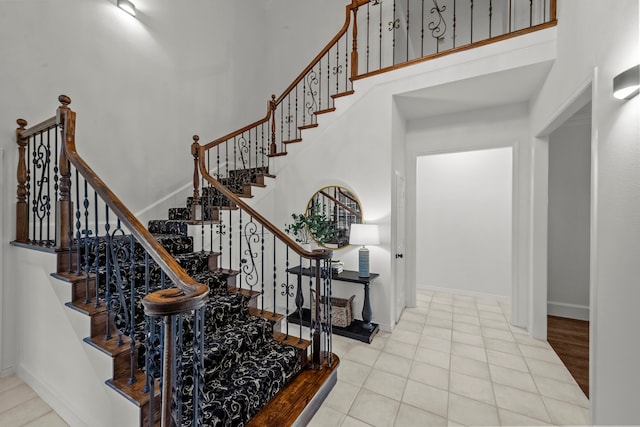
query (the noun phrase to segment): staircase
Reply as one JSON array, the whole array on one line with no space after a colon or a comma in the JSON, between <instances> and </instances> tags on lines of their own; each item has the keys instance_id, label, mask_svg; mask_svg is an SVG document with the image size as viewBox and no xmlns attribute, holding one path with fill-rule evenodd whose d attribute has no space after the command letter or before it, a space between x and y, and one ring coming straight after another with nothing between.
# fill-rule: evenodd
<instances>
[{"instance_id":1,"label":"staircase","mask_svg":"<svg viewBox=\"0 0 640 427\"><path fill-rule=\"evenodd\" d=\"M71 300L67 306L90 317L90 335L85 342L113 358L113 373L107 384L140 408L140 425L284 425L307 422L336 381L337 358L331 351L331 320L321 321L320 312L330 312L332 307L322 307L323 296L331 295L331 279L321 273L330 266L331 251L308 252L246 203L254 187L265 187L267 178L272 178L270 158L287 155L287 145L302 142L302 131L318 126L317 116L335 111L335 99L354 94L353 81L417 61L409 55L409 1L406 7L406 57L373 51L374 45L396 47L402 7L393 2L354 0L346 8L346 21L342 29L280 97L272 96L265 118L201 146L196 135L190 150L194 159L193 194L182 206L169 209L167 218L151 220L145 228L77 153L75 146L75 113L68 107L71 101L62 95L57 115L27 130L25 120L18 120L18 195L15 245L48 250L57 253L57 270L52 276L71 284ZM316 311L310 330L288 324L285 319L300 312L313 298ZM534 24L530 5L528 29L513 29L516 35L555 24L555 2L550 2L542 23ZM356 27L376 28L389 15L391 3L394 11L389 26L393 39L374 29L375 44ZM288 268L309 262L316 276L295 281ZM472 37L468 47L506 38L501 34L479 42ZM27 154L42 151L50 157L27 162ZM193 226L199 228L200 248L194 250ZM439 50L418 55L422 60L442 55ZM442 23L445 8L433 3ZM366 46L366 56L359 56L357 46ZM60 148L51 136L61 134ZM43 182L56 184L43 191ZM437 31L432 37L445 40ZM449 52L461 48L454 43ZM424 21L419 37L424 38Z\"/></svg>"}]
</instances>

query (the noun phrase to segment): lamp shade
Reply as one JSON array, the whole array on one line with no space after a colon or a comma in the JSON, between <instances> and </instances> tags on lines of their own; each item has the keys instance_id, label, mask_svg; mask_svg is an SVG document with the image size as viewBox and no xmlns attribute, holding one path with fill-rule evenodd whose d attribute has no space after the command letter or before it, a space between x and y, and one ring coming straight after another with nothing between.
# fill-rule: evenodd
<instances>
[{"instance_id":1,"label":"lamp shade","mask_svg":"<svg viewBox=\"0 0 640 427\"><path fill-rule=\"evenodd\" d=\"M614 96L618 99L625 99L627 100L632 98L639 93L640 87L640 65L635 65L614 77L613 84Z\"/></svg>"},{"instance_id":2,"label":"lamp shade","mask_svg":"<svg viewBox=\"0 0 640 427\"><path fill-rule=\"evenodd\" d=\"M379 235L379 229L377 225L373 224L351 224L349 238L349 243L355 245L374 245L379 244L380 240Z\"/></svg>"}]
</instances>

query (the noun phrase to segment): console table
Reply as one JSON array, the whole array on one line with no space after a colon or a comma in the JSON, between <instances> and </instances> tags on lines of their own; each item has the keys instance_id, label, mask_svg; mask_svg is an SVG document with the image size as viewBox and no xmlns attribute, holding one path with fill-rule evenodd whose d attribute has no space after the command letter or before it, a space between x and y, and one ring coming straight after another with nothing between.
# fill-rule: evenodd
<instances>
[{"instance_id":1,"label":"console table","mask_svg":"<svg viewBox=\"0 0 640 427\"><path fill-rule=\"evenodd\" d=\"M332 330L334 334L344 336L364 342L370 343L379 330L379 325L372 322L372 312L369 293L370 284L380 275L375 273L370 273L370 277L359 277L357 271L345 270L338 274L332 274L332 284L337 281L362 284L364 288L364 299L362 313L362 320L354 319L350 325L343 327L333 326ZM287 320L292 323L301 324L304 326L310 326L311 316L311 311L307 308L302 308L302 313L296 312L288 316ZM288 273L297 275L298 285L298 292L301 292L302 276L315 277L315 271L308 268L301 268L301 266L297 266L292 268L286 269Z\"/></svg>"}]
</instances>

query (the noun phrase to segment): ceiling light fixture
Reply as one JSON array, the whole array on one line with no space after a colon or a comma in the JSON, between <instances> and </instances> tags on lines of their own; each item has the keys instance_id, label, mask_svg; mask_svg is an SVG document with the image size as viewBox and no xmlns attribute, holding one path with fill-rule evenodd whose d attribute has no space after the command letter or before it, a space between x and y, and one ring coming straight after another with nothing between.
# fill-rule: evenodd
<instances>
[{"instance_id":1,"label":"ceiling light fixture","mask_svg":"<svg viewBox=\"0 0 640 427\"><path fill-rule=\"evenodd\" d=\"M640 91L640 63L628 69L614 77L613 82L614 97L623 100L628 100L637 95Z\"/></svg>"},{"instance_id":2,"label":"ceiling light fixture","mask_svg":"<svg viewBox=\"0 0 640 427\"><path fill-rule=\"evenodd\" d=\"M135 17L136 15L136 9L134 4L128 0L117 0L117 6L129 14Z\"/></svg>"}]
</instances>

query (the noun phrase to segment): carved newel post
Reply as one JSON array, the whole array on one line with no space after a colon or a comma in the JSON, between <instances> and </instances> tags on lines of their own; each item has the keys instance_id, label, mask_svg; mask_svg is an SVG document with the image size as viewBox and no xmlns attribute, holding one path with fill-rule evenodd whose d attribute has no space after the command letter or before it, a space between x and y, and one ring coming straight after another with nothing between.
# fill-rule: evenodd
<instances>
[{"instance_id":1,"label":"carved newel post","mask_svg":"<svg viewBox=\"0 0 640 427\"><path fill-rule=\"evenodd\" d=\"M200 181L199 174L199 155L200 151L199 140L199 135L192 135L193 142L191 145L191 153L193 157L194 161L193 184L193 194L191 210L191 220L204 220L203 210L201 206L200 210L202 218L199 218L197 214L198 210L198 206L201 205L200 197L199 190L199 185Z\"/></svg>"},{"instance_id":2,"label":"carved newel post","mask_svg":"<svg viewBox=\"0 0 640 427\"><path fill-rule=\"evenodd\" d=\"M57 98L62 105L58 108L56 117L58 125L60 129L62 140L59 157L60 185L60 196L57 202L57 208L58 240L58 250L70 250L72 245L72 235L73 231L72 222L73 203L70 198L71 174L66 148L67 144L75 145L75 114L68 106L71 102L70 98L64 95L61 95Z\"/></svg>"},{"instance_id":3,"label":"carved newel post","mask_svg":"<svg viewBox=\"0 0 640 427\"><path fill-rule=\"evenodd\" d=\"M275 94L272 94L270 102L269 101L270 107L270 112L272 121L271 124L271 140L269 152L270 155L275 155L277 151L277 147L275 142L276 136L276 106L277 108L276 102L276 98Z\"/></svg>"},{"instance_id":4,"label":"carved newel post","mask_svg":"<svg viewBox=\"0 0 640 427\"><path fill-rule=\"evenodd\" d=\"M17 123L19 127L16 130L16 141L18 145L17 187L16 223L16 242L26 243L28 239L28 216L27 193L26 183L28 178L27 173L25 150L28 143L28 140L22 136L28 121L18 118Z\"/></svg>"}]
</instances>

